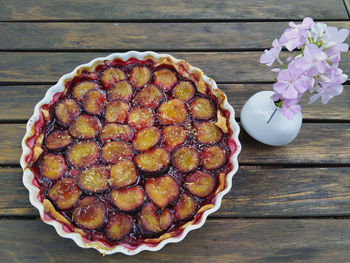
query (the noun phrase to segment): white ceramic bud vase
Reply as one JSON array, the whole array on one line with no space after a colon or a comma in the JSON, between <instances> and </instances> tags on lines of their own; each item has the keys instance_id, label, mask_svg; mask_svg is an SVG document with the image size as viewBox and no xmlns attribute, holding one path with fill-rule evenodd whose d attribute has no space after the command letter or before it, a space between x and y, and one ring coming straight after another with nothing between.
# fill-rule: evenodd
<instances>
[{"instance_id":1,"label":"white ceramic bud vase","mask_svg":"<svg viewBox=\"0 0 350 263\"><path fill-rule=\"evenodd\" d=\"M293 119L289 120L283 115L281 113L281 109L275 105L271 97L275 93L272 91L261 91L252 96L245 104L242 109L240 117L242 125L246 132L255 139L265 144L273 146L281 146L289 143L295 139L299 132L302 124L302 114L300 113L294 116Z\"/></svg>"}]
</instances>

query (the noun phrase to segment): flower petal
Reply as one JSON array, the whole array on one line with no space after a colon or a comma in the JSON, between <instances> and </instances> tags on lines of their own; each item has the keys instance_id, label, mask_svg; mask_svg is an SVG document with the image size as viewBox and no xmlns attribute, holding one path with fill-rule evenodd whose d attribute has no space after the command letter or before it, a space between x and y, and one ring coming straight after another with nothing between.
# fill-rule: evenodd
<instances>
[{"instance_id":1,"label":"flower petal","mask_svg":"<svg viewBox=\"0 0 350 263\"><path fill-rule=\"evenodd\" d=\"M346 43L341 43L337 45L338 50L342 52L347 52L349 48L349 45Z\"/></svg>"},{"instance_id":2,"label":"flower petal","mask_svg":"<svg viewBox=\"0 0 350 263\"><path fill-rule=\"evenodd\" d=\"M314 22L312 18L308 17L305 17L303 20L303 21L301 25L302 28L305 29L309 29L313 26Z\"/></svg>"},{"instance_id":3,"label":"flower petal","mask_svg":"<svg viewBox=\"0 0 350 263\"><path fill-rule=\"evenodd\" d=\"M347 37L349 34L349 30L347 29L340 29L338 32L337 38L337 42L340 43L340 42L344 42Z\"/></svg>"},{"instance_id":4,"label":"flower petal","mask_svg":"<svg viewBox=\"0 0 350 263\"><path fill-rule=\"evenodd\" d=\"M275 90L278 93L282 94L285 90L287 88L288 84L281 82L277 82L274 84L273 85L274 92Z\"/></svg>"},{"instance_id":5,"label":"flower petal","mask_svg":"<svg viewBox=\"0 0 350 263\"><path fill-rule=\"evenodd\" d=\"M284 98L289 99L294 99L298 97L298 93L293 84L289 84L287 88L283 94Z\"/></svg>"},{"instance_id":6,"label":"flower petal","mask_svg":"<svg viewBox=\"0 0 350 263\"><path fill-rule=\"evenodd\" d=\"M308 104L311 104L315 102L320 96L320 95L318 92L317 94L310 96Z\"/></svg>"}]
</instances>

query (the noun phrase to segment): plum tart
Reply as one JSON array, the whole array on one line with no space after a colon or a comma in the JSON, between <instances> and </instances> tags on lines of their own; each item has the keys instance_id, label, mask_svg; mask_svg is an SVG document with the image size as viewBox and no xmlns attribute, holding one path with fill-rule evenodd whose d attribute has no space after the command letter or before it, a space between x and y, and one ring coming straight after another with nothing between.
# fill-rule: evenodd
<instances>
[{"instance_id":1,"label":"plum tart","mask_svg":"<svg viewBox=\"0 0 350 263\"><path fill-rule=\"evenodd\" d=\"M64 232L78 234L84 247L96 247L100 252L108 254L118 251L128 254L134 254L144 249L153 250L177 239L181 240L189 231L203 224L207 215L218 209L222 196L231 188L231 179L238 166L236 158L241 147L237 138L239 129L234 119L234 112L223 93L217 89L215 82L204 75L199 69L193 68L186 62L167 55L161 55L151 52L130 52L125 54L115 54L103 59L97 59L86 65L79 66L73 73L63 77L53 89L50 96L36 107L34 115L28 124L27 133L24 139L24 152L21 163L25 171L24 180L28 177L32 178L30 183L37 191L34 205L43 207L41 214L44 221L60 223Z\"/></svg>"}]
</instances>

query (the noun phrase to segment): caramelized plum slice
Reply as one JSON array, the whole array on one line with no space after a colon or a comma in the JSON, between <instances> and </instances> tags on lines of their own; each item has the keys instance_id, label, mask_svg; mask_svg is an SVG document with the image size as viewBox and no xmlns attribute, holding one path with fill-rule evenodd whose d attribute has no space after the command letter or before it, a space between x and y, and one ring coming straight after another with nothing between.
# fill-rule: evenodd
<instances>
[{"instance_id":1,"label":"caramelized plum slice","mask_svg":"<svg viewBox=\"0 0 350 263\"><path fill-rule=\"evenodd\" d=\"M215 145L203 149L201 153L200 154L201 158L201 162L204 167L209 170L216 169L222 166L226 161L226 156L225 152L220 146L216 145Z\"/></svg>"},{"instance_id":2,"label":"caramelized plum slice","mask_svg":"<svg viewBox=\"0 0 350 263\"><path fill-rule=\"evenodd\" d=\"M128 125L116 123L108 123L103 126L103 127L100 133L100 137L101 141L105 142L109 140L116 140L118 139L124 141L130 141L133 139L134 135L134 130L130 127Z\"/></svg>"},{"instance_id":3,"label":"caramelized plum slice","mask_svg":"<svg viewBox=\"0 0 350 263\"><path fill-rule=\"evenodd\" d=\"M121 100L130 101L132 97L133 93L133 89L131 85L128 81L124 80L118 82L109 89L107 95L109 101L117 100Z\"/></svg>"},{"instance_id":4,"label":"caramelized plum slice","mask_svg":"<svg viewBox=\"0 0 350 263\"><path fill-rule=\"evenodd\" d=\"M197 209L198 203L195 198L192 197L185 193L182 193L178 202L175 206L174 209L174 214L177 220L181 221L182 220L188 219L190 217L194 215Z\"/></svg>"},{"instance_id":5,"label":"caramelized plum slice","mask_svg":"<svg viewBox=\"0 0 350 263\"><path fill-rule=\"evenodd\" d=\"M147 232L151 234L156 234L162 232L166 230L170 227L173 222L174 218L173 215L169 209L165 209L160 213L157 212L157 207L151 202L150 202L146 204L142 208L139 219L139 224L145 232Z\"/></svg>"},{"instance_id":6,"label":"caramelized plum slice","mask_svg":"<svg viewBox=\"0 0 350 263\"><path fill-rule=\"evenodd\" d=\"M89 91L84 95L82 104L85 111L88 113L95 115L100 115L103 111L106 104L106 97L105 93L101 90L94 89Z\"/></svg>"},{"instance_id":7,"label":"caramelized plum slice","mask_svg":"<svg viewBox=\"0 0 350 263\"><path fill-rule=\"evenodd\" d=\"M145 183L145 189L146 193L151 200L159 207L161 208L165 207L170 203L178 196L179 192L179 188L175 180L169 175L165 175L160 177L147 179Z\"/></svg>"},{"instance_id":8,"label":"caramelized plum slice","mask_svg":"<svg viewBox=\"0 0 350 263\"><path fill-rule=\"evenodd\" d=\"M87 168L81 171L77 179L79 186L84 190L88 192L95 193L104 191L108 189L109 170L106 166L100 165L92 165Z\"/></svg>"},{"instance_id":9,"label":"caramelized plum slice","mask_svg":"<svg viewBox=\"0 0 350 263\"><path fill-rule=\"evenodd\" d=\"M188 146L182 146L175 151L172 157L173 164L174 164L179 171L184 172L188 172L192 171L197 168L197 167L199 163L199 155L197 151L197 150Z\"/></svg>"},{"instance_id":10,"label":"caramelized plum slice","mask_svg":"<svg viewBox=\"0 0 350 263\"><path fill-rule=\"evenodd\" d=\"M147 127L153 126L155 121L154 118L154 114L151 108L144 108L136 107L131 110L128 117L128 124L136 129L139 129Z\"/></svg>"},{"instance_id":11,"label":"caramelized plum slice","mask_svg":"<svg viewBox=\"0 0 350 263\"><path fill-rule=\"evenodd\" d=\"M148 151L141 154L135 156L135 161L137 165L142 171L149 172L154 172L158 171L167 166L170 160L170 155L165 149L161 148L155 148L153 149Z\"/></svg>"},{"instance_id":12,"label":"caramelized plum slice","mask_svg":"<svg viewBox=\"0 0 350 263\"><path fill-rule=\"evenodd\" d=\"M90 81L83 81L76 85L73 89L72 94L75 99L79 101L82 101L83 98L86 93L91 90L102 88L96 82Z\"/></svg>"},{"instance_id":13,"label":"caramelized plum slice","mask_svg":"<svg viewBox=\"0 0 350 263\"><path fill-rule=\"evenodd\" d=\"M120 160L127 157L131 157L133 155L133 151L132 148L129 143L118 141L110 141L105 144L102 148L102 157L105 162L110 163L115 163Z\"/></svg>"},{"instance_id":14,"label":"caramelized plum slice","mask_svg":"<svg viewBox=\"0 0 350 263\"><path fill-rule=\"evenodd\" d=\"M195 172L187 176L186 177L184 183L184 187L193 195L203 198L209 195L214 189L215 185L215 181L214 177L207 173L202 171L195 171Z\"/></svg>"},{"instance_id":15,"label":"caramelized plum slice","mask_svg":"<svg viewBox=\"0 0 350 263\"><path fill-rule=\"evenodd\" d=\"M97 229L103 225L106 219L106 209L104 204L101 200L96 197L92 196L87 196L80 200L74 210L72 217L76 224L83 228L91 230Z\"/></svg>"},{"instance_id":16,"label":"caramelized plum slice","mask_svg":"<svg viewBox=\"0 0 350 263\"><path fill-rule=\"evenodd\" d=\"M74 178L70 177L65 177L56 182L49 191L48 196L55 203L58 208L64 210L72 208L79 199L82 193L82 192L76 183Z\"/></svg>"},{"instance_id":17,"label":"caramelized plum slice","mask_svg":"<svg viewBox=\"0 0 350 263\"><path fill-rule=\"evenodd\" d=\"M62 149L70 144L73 140L68 130L55 130L49 134L45 139L45 145L47 149L52 150L57 150Z\"/></svg>"},{"instance_id":18,"label":"caramelized plum slice","mask_svg":"<svg viewBox=\"0 0 350 263\"><path fill-rule=\"evenodd\" d=\"M173 99L166 102L163 102L158 109L158 117L161 122L166 125L169 124L179 123L183 122L186 118L187 114L187 111L185 105L181 100L177 99Z\"/></svg>"},{"instance_id":19,"label":"caramelized plum slice","mask_svg":"<svg viewBox=\"0 0 350 263\"><path fill-rule=\"evenodd\" d=\"M133 219L129 215L123 214L114 214L113 216L109 218L108 222L105 229L107 238L113 240L119 240L121 239L130 232L133 228Z\"/></svg>"},{"instance_id":20,"label":"caramelized plum slice","mask_svg":"<svg viewBox=\"0 0 350 263\"><path fill-rule=\"evenodd\" d=\"M108 103L107 104L105 112L105 118L107 122L118 122L125 123L127 119L129 111L130 108L128 103L124 101L116 100Z\"/></svg>"},{"instance_id":21,"label":"caramelized plum slice","mask_svg":"<svg viewBox=\"0 0 350 263\"><path fill-rule=\"evenodd\" d=\"M131 70L130 75L130 80L136 88L140 88L144 86L148 83L149 83L152 78L152 73L150 69L148 67L144 66L136 66Z\"/></svg>"},{"instance_id":22,"label":"caramelized plum slice","mask_svg":"<svg viewBox=\"0 0 350 263\"><path fill-rule=\"evenodd\" d=\"M200 97L193 100L189 105L190 113L195 119L202 120L208 120L214 117L215 115L215 110L210 100L209 99Z\"/></svg>"},{"instance_id":23,"label":"caramelized plum slice","mask_svg":"<svg viewBox=\"0 0 350 263\"><path fill-rule=\"evenodd\" d=\"M151 84L141 89L136 95L133 101L134 101L135 105L139 105L143 107L147 107L152 108L154 109L158 107L162 99L164 99L164 96L162 92L159 88L154 85Z\"/></svg>"},{"instance_id":24,"label":"caramelized plum slice","mask_svg":"<svg viewBox=\"0 0 350 263\"><path fill-rule=\"evenodd\" d=\"M56 105L55 110L55 114L57 118L57 119L62 125L67 126L68 126L73 119L80 115L81 110L78 104L75 100L71 99L67 99L63 101Z\"/></svg>"},{"instance_id":25,"label":"caramelized plum slice","mask_svg":"<svg viewBox=\"0 0 350 263\"><path fill-rule=\"evenodd\" d=\"M74 166L78 168L83 168L96 163L99 159L99 152L100 148L99 144L95 141L78 141L70 146L67 151L66 156L68 162Z\"/></svg>"},{"instance_id":26,"label":"caramelized plum slice","mask_svg":"<svg viewBox=\"0 0 350 263\"><path fill-rule=\"evenodd\" d=\"M212 122L201 122L203 123L199 123L196 127L196 134L197 140L199 143L208 144L213 144L218 143L221 139L223 135L223 134L220 128Z\"/></svg>"},{"instance_id":27,"label":"caramelized plum slice","mask_svg":"<svg viewBox=\"0 0 350 263\"><path fill-rule=\"evenodd\" d=\"M170 90L177 81L177 78L174 72L169 69L165 68L164 68L154 72L154 84L159 87L163 90L167 91Z\"/></svg>"},{"instance_id":28,"label":"caramelized plum slice","mask_svg":"<svg viewBox=\"0 0 350 263\"><path fill-rule=\"evenodd\" d=\"M104 88L104 89L108 90L114 84L119 81L127 79L127 77L124 71L118 68L109 67L101 73L101 82Z\"/></svg>"},{"instance_id":29,"label":"caramelized plum slice","mask_svg":"<svg viewBox=\"0 0 350 263\"><path fill-rule=\"evenodd\" d=\"M61 155L48 153L43 156L39 165L40 171L41 176L48 178L48 179L55 180L60 178L66 173L67 169L67 165L63 156Z\"/></svg>"},{"instance_id":30,"label":"caramelized plum slice","mask_svg":"<svg viewBox=\"0 0 350 263\"><path fill-rule=\"evenodd\" d=\"M128 188L116 190L112 190L110 194L111 196L111 200L115 206L119 209L123 211L132 211L140 207L144 202L146 198L145 195L143 188L140 186L136 186Z\"/></svg>"},{"instance_id":31,"label":"caramelized plum slice","mask_svg":"<svg viewBox=\"0 0 350 263\"><path fill-rule=\"evenodd\" d=\"M162 133L164 140L164 144L167 150L172 151L179 145L183 144L185 141L187 137L187 133L185 129L183 127L175 125L171 125L164 128L163 127Z\"/></svg>"},{"instance_id":32,"label":"caramelized plum slice","mask_svg":"<svg viewBox=\"0 0 350 263\"><path fill-rule=\"evenodd\" d=\"M192 84L191 82L185 81L180 81L174 88L172 92L174 97L175 98L180 99L186 102L190 101L194 96L195 94L195 88Z\"/></svg>"},{"instance_id":33,"label":"caramelized plum slice","mask_svg":"<svg viewBox=\"0 0 350 263\"><path fill-rule=\"evenodd\" d=\"M154 127L146 127L136 133L135 140L134 138L133 144L134 148L138 151L144 151L148 150L158 143L159 139L160 141L161 134L158 128Z\"/></svg>"},{"instance_id":34,"label":"caramelized plum slice","mask_svg":"<svg viewBox=\"0 0 350 263\"><path fill-rule=\"evenodd\" d=\"M138 176L136 168L134 164L131 160L125 159L121 159L123 160L118 161L111 167L110 172L110 176L109 183L111 187L115 187L120 188L128 186L133 184L137 182Z\"/></svg>"},{"instance_id":35,"label":"caramelized plum slice","mask_svg":"<svg viewBox=\"0 0 350 263\"><path fill-rule=\"evenodd\" d=\"M86 115L88 114L84 114L79 116L70 123L69 130L70 132L73 137L83 139L90 139L95 138L98 134L101 128L101 124L98 118L94 116Z\"/></svg>"}]
</instances>

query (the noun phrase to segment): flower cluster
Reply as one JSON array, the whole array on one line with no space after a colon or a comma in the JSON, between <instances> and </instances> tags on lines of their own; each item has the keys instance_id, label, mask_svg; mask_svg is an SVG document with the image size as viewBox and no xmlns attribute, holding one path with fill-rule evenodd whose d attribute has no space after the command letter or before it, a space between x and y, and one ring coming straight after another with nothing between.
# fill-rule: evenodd
<instances>
[{"instance_id":1,"label":"flower cluster","mask_svg":"<svg viewBox=\"0 0 350 263\"><path fill-rule=\"evenodd\" d=\"M272 98L278 106L282 107L281 113L289 119L302 110L298 102L307 90L312 94L309 99L309 103L314 103L319 97L324 105L333 97L342 93L343 89L342 84L346 81L348 77L339 67L340 53L348 51L349 45L344 42L350 32L346 29L339 30L335 27L328 27L323 23L315 23L311 18L306 17L301 24L289 23L290 28L286 29L279 39L275 39L272 44L273 48L264 51L260 58L260 63L265 64L270 67L277 61L283 68L273 68L272 72L278 72L277 81L273 86L275 92ZM285 64L279 56L283 46L289 51L294 51L292 56L288 57Z\"/></svg>"}]
</instances>

